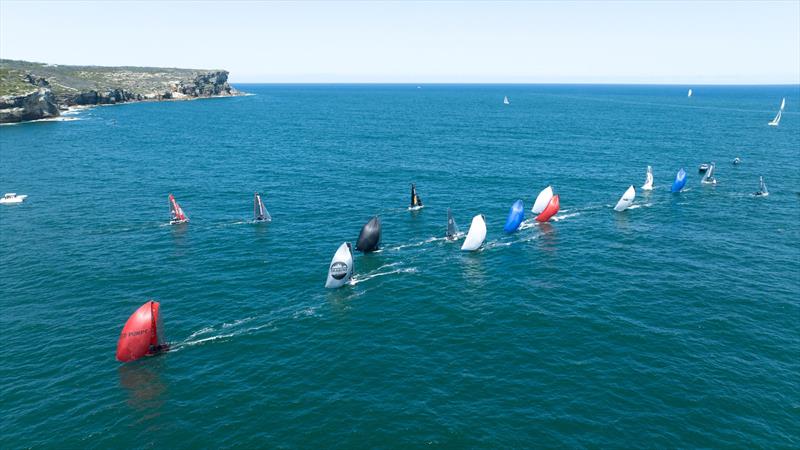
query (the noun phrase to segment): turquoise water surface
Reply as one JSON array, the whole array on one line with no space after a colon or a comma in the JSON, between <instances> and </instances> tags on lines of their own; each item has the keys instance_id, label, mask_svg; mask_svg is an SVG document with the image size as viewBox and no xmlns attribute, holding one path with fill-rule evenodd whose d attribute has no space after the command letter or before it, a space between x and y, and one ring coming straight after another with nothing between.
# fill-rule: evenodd
<instances>
[{"instance_id":1,"label":"turquoise water surface","mask_svg":"<svg viewBox=\"0 0 800 450\"><path fill-rule=\"evenodd\" d=\"M592 446L597 447L799 447L800 438L800 86L694 87L694 97L686 98L687 86L407 85L241 85L248 97L101 107L80 113L77 120L0 127L0 191L30 195L24 205L0 207L1 398L2 448L185 448L204 447L347 448ZM150 297L160 302L166 335L174 351L124 365L114 360L117 337L127 317ZM376 213L383 221L383 250L355 258L355 285L336 290L323 289L330 258L343 241L355 242L362 225ZM561 196L561 210L553 222L507 235L501 230L513 201L522 199L528 212L537 193L549 183ZM443 239L448 206L464 231L475 213L487 216L488 236L481 252L465 253ZM642 186L647 165L654 166L655 191L638 191L634 209L616 214L611 208L629 185ZM173 193L192 220L187 226L168 227L167 194ZM254 191L262 192L273 223L250 224ZM697 164L716 161L717 187L701 187ZM681 166L689 173L686 191L670 195L668 187ZM412 181L427 207L415 214L406 210ZM788 103L780 127L767 127L784 96ZM753 198L763 174L771 196Z\"/></svg>"}]
</instances>

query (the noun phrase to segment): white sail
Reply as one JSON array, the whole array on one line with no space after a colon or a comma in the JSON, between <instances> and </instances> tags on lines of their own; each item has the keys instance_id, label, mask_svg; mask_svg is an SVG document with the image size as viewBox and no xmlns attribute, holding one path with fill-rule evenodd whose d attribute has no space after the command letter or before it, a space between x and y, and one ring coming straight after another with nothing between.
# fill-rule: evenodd
<instances>
[{"instance_id":1,"label":"white sail","mask_svg":"<svg viewBox=\"0 0 800 450\"><path fill-rule=\"evenodd\" d=\"M532 208L532 213L536 214L540 214L546 208L553 196L553 191L552 186L548 186L540 192L537 197Z\"/></svg>"},{"instance_id":2,"label":"white sail","mask_svg":"<svg viewBox=\"0 0 800 450\"><path fill-rule=\"evenodd\" d=\"M785 106L785 98L783 98L781 104L780 108L774 119L770 122L769 121L768 125L773 126L778 126L782 117L782 111L784 110Z\"/></svg>"},{"instance_id":3,"label":"white sail","mask_svg":"<svg viewBox=\"0 0 800 450\"><path fill-rule=\"evenodd\" d=\"M474 216L465 240L461 248L464 251L474 251L481 247L486 237L487 231L484 215L479 214Z\"/></svg>"},{"instance_id":4,"label":"white sail","mask_svg":"<svg viewBox=\"0 0 800 450\"><path fill-rule=\"evenodd\" d=\"M687 97L692 97L693 93L691 87L688 91Z\"/></svg>"},{"instance_id":5,"label":"white sail","mask_svg":"<svg viewBox=\"0 0 800 450\"><path fill-rule=\"evenodd\" d=\"M331 261L325 287L328 288L338 288L349 282L353 272L353 258L350 242L345 242L338 248Z\"/></svg>"},{"instance_id":6,"label":"white sail","mask_svg":"<svg viewBox=\"0 0 800 450\"><path fill-rule=\"evenodd\" d=\"M648 191L653 189L653 179L652 166L647 166L646 180L643 186L642 185L642 190Z\"/></svg>"},{"instance_id":7,"label":"white sail","mask_svg":"<svg viewBox=\"0 0 800 450\"><path fill-rule=\"evenodd\" d=\"M504 104L508 105L510 104L509 100L507 96L505 96L503 102Z\"/></svg>"},{"instance_id":8,"label":"white sail","mask_svg":"<svg viewBox=\"0 0 800 450\"><path fill-rule=\"evenodd\" d=\"M618 202L614 208L614 210L619 212L623 211L629 207L630 207L634 200L636 195L634 186L632 184L625 192Z\"/></svg>"},{"instance_id":9,"label":"white sail","mask_svg":"<svg viewBox=\"0 0 800 450\"><path fill-rule=\"evenodd\" d=\"M761 196L766 196L770 195L765 184L763 180L763 176L761 176L760 179L760 185L759 190L756 194L756 195Z\"/></svg>"},{"instance_id":10,"label":"white sail","mask_svg":"<svg viewBox=\"0 0 800 450\"><path fill-rule=\"evenodd\" d=\"M704 175L701 181L704 184L716 184L716 180L714 177L715 165L716 164L712 162L707 170Z\"/></svg>"}]
</instances>

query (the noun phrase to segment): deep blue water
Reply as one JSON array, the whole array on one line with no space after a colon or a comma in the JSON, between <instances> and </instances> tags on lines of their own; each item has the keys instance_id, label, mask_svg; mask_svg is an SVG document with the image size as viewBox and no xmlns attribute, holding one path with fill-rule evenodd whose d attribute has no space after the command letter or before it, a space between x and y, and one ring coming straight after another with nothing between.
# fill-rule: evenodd
<instances>
[{"instance_id":1,"label":"deep blue water","mask_svg":"<svg viewBox=\"0 0 800 450\"><path fill-rule=\"evenodd\" d=\"M120 448L261 447L289 448L528 447L799 447L800 435L800 86L706 87L658 86L242 85L255 96L92 108L76 121L0 126L0 191L29 194L24 205L0 207L0 291L2 447ZM116 340L128 315L150 297L160 302L171 353L128 364L114 361ZM356 284L335 291L323 289L329 260L342 241L355 241L361 226L375 213L383 220L383 252L356 256ZM561 197L561 211L548 226L531 225L511 236L501 232L509 209L520 198L528 212L537 193L551 182ZM442 240L449 206L464 231L474 214L485 213L489 230L482 252L464 253ZM654 168L656 190L637 193L636 208L617 214L611 208L629 185L641 186L647 164ZM168 227L167 193L174 193L192 220L186 227ZM261 191L274 221L266 226L250 224L253 191ZM697 164L716 160L718 186L701 187ZM415 182L426 207L418 213L407 212L409 183ZM668 187L680 166L690 174L685 192L670 195ZM788 104L779 128L767 127L783 96ZM762 174L772 195L753 198Z\"/></svg>"}]
</instances>

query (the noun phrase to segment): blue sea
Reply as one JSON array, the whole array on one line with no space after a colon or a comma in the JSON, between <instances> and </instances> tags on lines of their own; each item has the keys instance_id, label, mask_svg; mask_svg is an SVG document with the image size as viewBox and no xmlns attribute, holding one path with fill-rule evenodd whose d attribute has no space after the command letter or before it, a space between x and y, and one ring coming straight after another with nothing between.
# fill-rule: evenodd
<instances>
[{"instance_id":1,"label":"blue sea","mask_svg":"<svg viewBox=\"0 0 800 450\"><path fill-rule=\"evenodd\" d=\"M99 107L78 113L73 121L31 123L0 127L0 191L30 195L23 205L0 207L0 401L2 448L271 448L800 447L800 86L450 85L239 85L253 96ZM117 338L128 316L149 298L159 301L170 352L124 365L114 359ZM343 241L355 243L362 225L378 214L384 226L381 252L356 256L354 284L334 291L323 288L332 255ZM444 240L448 207L464 232L475 214L485 214L489 234L481 251L469 253ZM539 191L550 184L560 196L561 210L547 225L534 225L530 208ZM528 218L519 232L502 233L510 206L522 198ZM185 226L169 226L168 193L173 193L192 221ZM252 197L261 191L273 223L252 224ZM619 214L611 209L630 184L638 187L634 207ZM697 164L716 161L717 186L701 186ZM673 195L668 188L682 166L689 174L685 191ZM426 208L408 212L410 183L415 183ZM655 190L640 191L648 164L654 168ZM767 126L785 96L788 103L779 127ZM754 198L762 175L770 197Z\"/></svg>"}]
</instances>

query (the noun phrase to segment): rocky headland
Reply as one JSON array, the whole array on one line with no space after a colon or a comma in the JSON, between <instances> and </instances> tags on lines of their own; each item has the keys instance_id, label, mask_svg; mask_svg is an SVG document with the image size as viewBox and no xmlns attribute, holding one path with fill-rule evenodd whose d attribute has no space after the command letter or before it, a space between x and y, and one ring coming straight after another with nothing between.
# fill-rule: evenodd
<instances>
[{"instance_id":1,"label":"rocky headland","mask_svg":"<svg viewBox=\"0 0 800 450\"><path fill-rule=\"evenodd\" d=\"M228 84L228 72L223 70L207 70L136 67L69 66L0 59L0 123L11 123L53 118L71 107L112 104L141 101L183 100L195 98L242 95Z\"/></svg>"}]
</instances>

